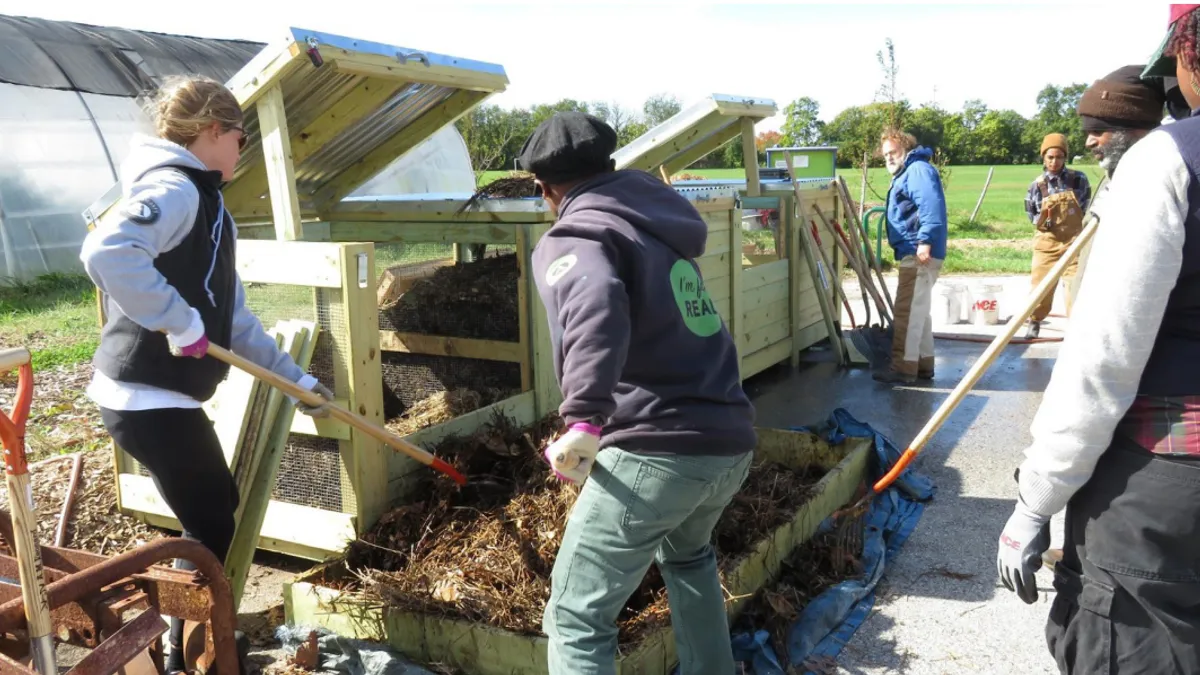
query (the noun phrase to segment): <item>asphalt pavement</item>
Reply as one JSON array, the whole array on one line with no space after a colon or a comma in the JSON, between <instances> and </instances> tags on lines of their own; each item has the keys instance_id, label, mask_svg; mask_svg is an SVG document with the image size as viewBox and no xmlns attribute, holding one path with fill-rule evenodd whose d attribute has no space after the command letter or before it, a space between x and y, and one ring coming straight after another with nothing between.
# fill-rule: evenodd
<instances>
[{"instance_id":1,"label":"asphalt pavement","mask_svg":"<svg viewBox=\"0 0 1200 675\"><path fill-rule=\"evenodd\" d=\"M899 555L889 565L873 612L839 657L839 672L855 674L1057 673L1043 636L1052 594L1049 571L1039 572L1040 598L1028 606L998 583L995 562L997 540L1017 496L1013 474L1030 439L1029 427L1050 377L1059 344L1010 345L925 448L914 465L937 483L937 494ZM987 346L986 342L936 340L936 376L932 382L895 386L876 383L866 368L840 369L833 363L805 363L796 372L785 366L748 382L761 426L780 427L819 423L839 406L884 434L902 449L910 442ZM1027 277L946 279L944 283L1002 284L1000 318L1010 314L1028 291ZM1003 326L946 324L942 315L935 331L993 337ZM1061 336L1067 320L1053 317L1041 336ZM1061 515L1054 520L1054 546L1061 545Z\"/></svg>"}]
</instances>

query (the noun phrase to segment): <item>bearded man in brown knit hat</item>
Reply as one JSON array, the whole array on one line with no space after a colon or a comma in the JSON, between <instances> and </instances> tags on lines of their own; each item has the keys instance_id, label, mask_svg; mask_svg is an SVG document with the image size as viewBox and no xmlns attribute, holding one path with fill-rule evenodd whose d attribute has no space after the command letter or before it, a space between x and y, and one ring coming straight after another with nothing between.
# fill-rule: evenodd
<instances>
[{"instance_id":1,"label":"bearded man in brown knit hat","mask_svg":"<svg viewBox=\"0 0 1200 675\"><path fill-rule=\"evenodd\" d=\"M1129 65L1118 69L1094 82L1083 94L1076 109L1087 137L1086 146L1111 179L1123 155L1138 141L1160 125L1164 115L1164 107L1169 105L1166 83L1161 80L1146 81L1140 78L1145 66ZM1067 305L1072 305L1085 271L1091 247L1090 242L1079 254L1076 274L1066 280ZM1098 187L1091 209L1097 215L1103 215L1103 199L1111 183L1106 180Z\"/></svg>"},{"instance_id":2,"label":"bearded man in brown knit hat","mask_svg":"<svg viewBox=\"0 0 1200 675\"><path fill-rule=\"evenodd\" d=\"M1083 228L1083 214L1087 210L1091 196L1091 189L1086 173L1065 167L1069 151L1066 135L1052 132L1043 139L1041 150L1045 170L1030 186L1025 201L1027 215L1036 228L1033 250L1031 287L1036 287L1065 252ZM1055 293L1051 289L1032 314L1026 338L1035 338L1039 335L1041 324L1050 313ZM1064 271L1064 280L1075 274L1074 263Z\"/></svg>"},{"instance_id":3,"label":"bearded man in brown knit hat","mask_svg":"<svg viewBox=\"0 0 1200 675\"><path fill-rule=\"evenodd\" d=\"M1164 116L1165 97L1161 87L1140 78L1144 66L1130 65L1121 68L1096 81L1083 94L1077 107L1083 129L1087 134L1086 146L1111 178L1120 159L1134 143L1159 126Z\"/></svg>"}]
</instances>

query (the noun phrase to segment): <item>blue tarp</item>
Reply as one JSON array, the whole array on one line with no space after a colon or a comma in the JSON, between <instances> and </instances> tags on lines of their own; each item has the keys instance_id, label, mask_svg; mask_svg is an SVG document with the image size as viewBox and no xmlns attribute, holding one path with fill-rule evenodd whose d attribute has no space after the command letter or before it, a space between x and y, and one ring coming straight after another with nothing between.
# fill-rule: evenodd
<instances>
[{"instance_id":1,"label":"blue tarp","mask_svg":"<svg viewBox=\"0 0 1200 675\"><path fill-rule=\"evenodd\" d=\"M788 655L792 666L827 663L834 659L870 613L875 599L875 588L884 573L888 561L894 557L915 528L922 514L925 502L934 496L936 488L930 479L908 468L892 486L873 500L864 520L863 577L843 582L827 590L808 604L791 628L787 639ZM878 477L898 460L902 453L891 441L839 408L822 427L795 429L823 435L832 444L844 442L848 438L869 438L873 440L877 461L872 463L872 472ZM754 633L734 634L733 639L736 658L748 667L746 672L756 675L785 675L787 670L771 646L768 631L759 630ZM834 525L831 519L820 526L826 531Z\"/></svg>"}]
</instances>

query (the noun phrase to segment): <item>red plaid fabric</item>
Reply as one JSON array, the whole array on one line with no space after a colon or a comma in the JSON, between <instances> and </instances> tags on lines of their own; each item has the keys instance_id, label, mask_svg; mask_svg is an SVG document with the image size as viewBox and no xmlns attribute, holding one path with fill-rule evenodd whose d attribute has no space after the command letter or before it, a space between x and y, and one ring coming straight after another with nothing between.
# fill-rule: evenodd
<instances>
[{"instance_id":1,"label":"red plaid fabric","mask_svg":"<svg viewBox=\"0 0 1200 675\"><path fill-rule=\"evenodd\" d=\"M1116 430L1151 452L1162 454L1181 454L1200 455L1200 396L1176 397L1160 397L1138 396Z\"/></svg>"}]
</instances>

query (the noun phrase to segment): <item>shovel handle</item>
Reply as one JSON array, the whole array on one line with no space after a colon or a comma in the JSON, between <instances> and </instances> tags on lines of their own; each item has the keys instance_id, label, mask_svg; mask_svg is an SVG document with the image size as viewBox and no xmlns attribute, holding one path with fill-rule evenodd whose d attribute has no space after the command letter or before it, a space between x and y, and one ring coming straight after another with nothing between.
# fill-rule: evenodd
<instances>
[{"instance_id":1,"label":"shovel handle","mask_svg":"<svg viewBox=\"0 0 1200 675\"><path fill-rule=\"evenodd\" d=\"M1099 216L1093 214L1087 225L1075 240L1028 297L1024 307L1010 319L1004 331L996 337L926 424L889 472L876 482L873 488L875 494L881 493L889 487L915 458L988 369L1035 309L1043 297L1059 279L1068 265L1077 257L1081 249L1092 239L1099 225Z\"/></svg>"},{"instance_id":2,"label":"shovel handle","mask_svg":"<svg viewBox=\"0 0 1200 675\"><path fill-rule=\"evenodd\" d=\"M321 395L309 390L218 345L209 343L207 353L217 359L243 371L309 406L325 405L333 417L361 431L418 461L448 476L460 485L465 485L466 479L449 464L426 451L406 441L402 437L372 423L359 415L326 401Z\"/></svg>"},{"instance_id":3,"label":"shovel handle","mask_svg":"<svg viewBox=\"0 0 1200 675\"><path fill-rule=\"evenodd\" d=\"M19 369L18 389L12 415L0 411L0 442L3 446L7 487L13 525L13 540L11 544L17 559L21 591L35 666L42 675L57 673L54 658L51 613L44 580L44 571L40 549L35 540L36 515L33 504L25 443L25 429L32 402L33 388L33 375L30 352L23 348L0 350L0 373Z\"/></svg>"}]
</instances>

